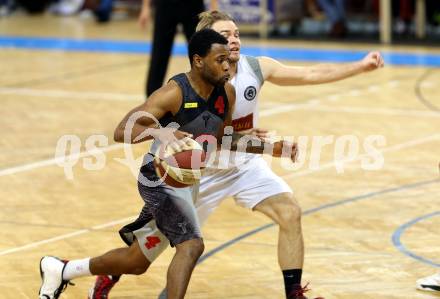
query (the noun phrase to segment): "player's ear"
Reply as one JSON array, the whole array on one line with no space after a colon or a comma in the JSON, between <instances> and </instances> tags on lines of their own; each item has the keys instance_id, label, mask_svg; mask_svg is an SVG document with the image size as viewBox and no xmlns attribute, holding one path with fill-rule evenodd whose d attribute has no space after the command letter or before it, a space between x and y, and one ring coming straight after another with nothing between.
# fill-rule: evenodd
<instances>
[{"instance_id":1,"label":"player's ear","mask_svg":"<svg viewBox=\"0 0 440 299\"><path fill-rule=\"evenodd\" d=\"M193 62L194 66L198 67L202 67L203 66L203 62L202 57L197 54L196 53L193 57Z\"/></svg>"}]
</instances>

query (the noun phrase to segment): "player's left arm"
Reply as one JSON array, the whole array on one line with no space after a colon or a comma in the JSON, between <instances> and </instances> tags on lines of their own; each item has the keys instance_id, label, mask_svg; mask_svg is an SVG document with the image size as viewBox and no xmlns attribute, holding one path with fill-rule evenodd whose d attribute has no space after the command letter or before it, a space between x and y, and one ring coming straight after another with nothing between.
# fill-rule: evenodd
<instances>
[{"instance_id":1,"label":"player's left arm","mask_svg":"<svg viewBox=\"0 0 440 299\"><path fill-rule=\"evenodd\" d=\"M298 153L298 147L296 143L288 141L282 140L272 143L268 142L261 138L257 136L253 135L246 135L242 133L237 132L233 132L231 138L232 136L232 141L230 146L230 150L255 154L269 154L274 157L286 157L290 158L295 163Z\"/></svg>"},{"instance_id":2,"label":"player's left arm","mask_svg":"<svg viewBox=\"0 0 440 299\"><path fill-rule=\"evenodd\" d=\"M309 66L289 66L269 57L260 57L258 58L264 79L277 85L286 86L319 84L337 81L380 68L384 66L383 58L379 52L369 52L363 59L351 63L335 64L328 63Z\"/></svg>"}]
</instances>

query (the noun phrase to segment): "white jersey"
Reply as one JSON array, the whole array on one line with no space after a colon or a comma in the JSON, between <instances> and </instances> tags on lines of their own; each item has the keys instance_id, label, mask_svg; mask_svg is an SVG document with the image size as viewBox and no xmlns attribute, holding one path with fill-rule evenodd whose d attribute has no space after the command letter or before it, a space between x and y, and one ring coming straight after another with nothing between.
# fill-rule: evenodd
<instances>
[{"instance_id":1,"label":"white jersey","mask_svg":"<svg viewBox=\"0 0 440 299\"><path fill-rule=\"evenodd\" d=\"M253 56L240 55L240 58L237 64L237 72L230 82L235 87L236 95L236 100L234 110L232 116L232 125L235 132L245 131L257 127L258 117L258 94L264 81L258 60ZM225 169L233 167L237 167L250 160L256 157L256 155L239 152L231 152L227 151L222 154L218 151L216 159L209 162L208 163L206 171L210 169Z\"/></svg>"},{"instance_id":2,"label":"white jersey","mask_svg":"<svg viewBox=\"0 0 440 299\"><path fill-rule=\"evenodd\" d=\"M235 87L236 93L236 102L234 111L232 116L234 131L241 131L251 129L257 127L258 117L258 95L264 81L258 60L251 56L241 55L237 65L237 72L230 82Z\"/></svg>"}]
</instances>

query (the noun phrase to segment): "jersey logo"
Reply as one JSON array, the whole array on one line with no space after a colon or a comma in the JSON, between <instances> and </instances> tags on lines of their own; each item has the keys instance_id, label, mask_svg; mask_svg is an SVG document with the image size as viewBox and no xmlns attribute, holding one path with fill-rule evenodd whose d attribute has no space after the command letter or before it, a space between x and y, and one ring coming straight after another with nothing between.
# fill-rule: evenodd
<instances>
[{"instance_id":1,"label":"jersey logo","mask_svg":"<svg viewBox=\"0 0 440 299\"><path fill-rule=\"evenodd\" d=\"M253 86L249 86L245 89L244 94L244 96L246 100L251 101L256 97L257 91L255 87Z\"/></svg>"},{"instance_id":2,"label":"jersey logo","mask_svg":"<svg viewBox=\"0 0 440 299\"><path fill-rule=\"evenodd\" d=\"M146 239L147 242L144 244L147 249L149 249L153 248L158 244L161 242L160 238L156 236L150 236L146 237Z\"/></svg>"},{"instance_id":3,"label":"jersey logo","mask_svg":"<svg viewBox=\"0 0 440 299\"><path fill-rule=\"evenodd\" d=\"M225 105L223 96L219 96L216 101L214 105L214 106L216 109L219 115L220 114L224 114Z\"/></svg>"},{"instance_id":4,"label":"jersey logo","mask_svg":"<svg viewBox=\"0 0 440 299\"><path fill-rule=\"evenodd\" d=\"M232 120L232 125L234 129L234 131L238 131L247 130L253 128L253 113L252 113L248 115L237 119Z\"/></svg>"},{"instance_id":5,"label":"jersey logo","mask_svg":"<svg viewBox=\"0 0 440 299\"><path fill-rule=\"evenodd\" d=\"M211 117L210 115L203 115L202 117L204 121L205 125L205 129L207 127L208 123L208 122Z\"/></svg>"},{"instance_id":6,"label":"jersey logo","mask_svg":"<svg viewBox=\"0 0 440 299\"><path fill-rule=\"evenodd\" d=\"M189 102L191 103L186 103L184 104L184 108L196 108L198 107L198 103L196 102Z\"/></svg>"},{"instance_id":7,"label":"jersey logo","mask_svg":"<svg viewBox=\"0 0 440 299\"><path fill-rule=\"evenodd\" d=\"M187 222L184 222L176 224L181 228L183 234L186 234L188 232L187 227L188 222L187 224Z\"/></svg>"}]
</instances>

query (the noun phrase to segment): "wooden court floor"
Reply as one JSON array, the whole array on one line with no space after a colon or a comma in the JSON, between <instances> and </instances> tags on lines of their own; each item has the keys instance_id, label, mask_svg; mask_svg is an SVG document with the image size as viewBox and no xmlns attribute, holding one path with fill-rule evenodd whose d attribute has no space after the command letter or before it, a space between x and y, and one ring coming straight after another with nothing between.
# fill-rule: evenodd
<instances>
[{"instance_id":1,"label":"wooden court floor","mask_svg":"<svg viewBox=\"0 0 440 299\"><path fill-rule=\"evenodd\" d=\"M272 167L293 189L303 209L303 229L306 248L304 282L310 281L310 296L319 295L329 299L440 298L436 295L415 291L416 278L432 274L440 265L440 184L438 166L440 159L440 70L435 68L388 66L381 70L336 83L310 87L279 87L266 83L260 97L260 126L274 130L281 136L333 136L333 141L322 149L319 167L310 167L311 145L305 149L306 161L298 170L285 169L278 161ZM117 234L118 229L137 215L142 203L137 192L135 177L127 167L116 160L124 157L124 151L111 140L114 128L127 111L141 102L147 59L146 55L134 54L77 52L0 48L0 215L0 298L36 298L40 283L38 265L40 257L48 254L70 259L97 255L115 247L123 246ZM277 229L263 216L243 209L228 198L203 228L208 257L194 271L187 298L237 298L244 299L283 298L283 284L276 257ZM74 18L60 19L46 16L31 18L16 16L0 19L0 35L41 36L146 40L146 34L138 30L134 21L121 21L98 27L93 21ZM105 164L97 170L85 170L83 164L91 156L81 155L72 170L73 179L67 179L63 169L54 162L55 145L63 135L78 135L82 153L86 152L85 143L92 134L109 137L104 151ZM157 298L165 284L166 269L174 251L169 248L144 276L124 276L110 298ZM354 160L344 164L344 172L338 172L333 164L337 139L352 134L360 142L359 153ZM377 170L365 170L361 168L365 152L362 143L369 135L382 135L387 143L378 147L384 158L384 166ZM63 294L61 298L85 298L93 278L81 278ZM414 53L439 53L438 49L386 47L380 50ZM168 75L186 70L186 57L173 57ZM148 145L136 145L133 155L140 157ZM375 49L379 47L353 45L353 49ZM327 47L345 49L350 46L333 44ZM294 47L317 47L295 42ZM261 42L244 40L243 44ZM293 65L306 63L289 61Z\"/></svg>"}]
</instances>

